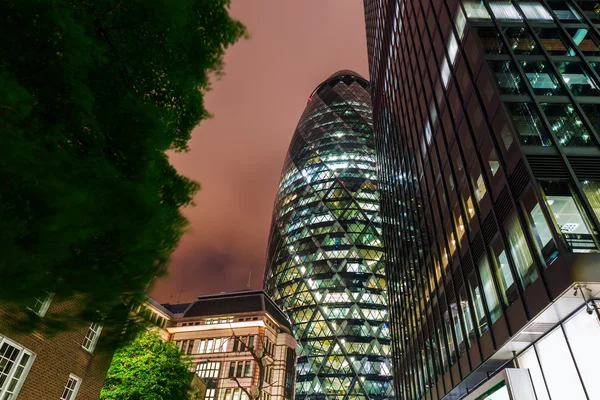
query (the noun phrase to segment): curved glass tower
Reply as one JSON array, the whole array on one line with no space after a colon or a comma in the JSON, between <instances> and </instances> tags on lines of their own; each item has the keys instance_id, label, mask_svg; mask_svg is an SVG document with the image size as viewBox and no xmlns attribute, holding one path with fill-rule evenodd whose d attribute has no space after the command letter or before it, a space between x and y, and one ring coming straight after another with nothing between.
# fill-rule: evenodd
<instances>
[{"instance_id":1,"label":"curved glass tower","mask_svg":"<svg viewBox=\"0 0 600 400\"><path fill-rule=\"evenodd\" d=\"M381 399L393 397L391 381L389 328L380 215L369 83L355 72L344 70L336 73L319 85L309 97L306 108L299 121L287 154L275 203L264 282L268 293L288 314L292 322L295 336L300 345L296 383L296 399Z\"/></svg>"}]
</instances>

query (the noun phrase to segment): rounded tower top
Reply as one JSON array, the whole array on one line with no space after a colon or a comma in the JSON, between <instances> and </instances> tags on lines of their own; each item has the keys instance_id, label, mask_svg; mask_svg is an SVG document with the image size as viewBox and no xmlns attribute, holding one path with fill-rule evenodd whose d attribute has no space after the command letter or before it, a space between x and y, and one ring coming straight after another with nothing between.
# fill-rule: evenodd
<instances>
[{"instance_id":1,"label":"rounded tower top","mask_svg":"<svg viewBox=\"0 0 600 400\"><path fill-rule=\"evenodd\" d=\"M359 74L354 71L347 69L343 69L345 70L340 70L336 72L327 78L326 80L329 80L336 77L347 76L353 76L366 80L363 76Z\"/></svg>"}]
</instances>

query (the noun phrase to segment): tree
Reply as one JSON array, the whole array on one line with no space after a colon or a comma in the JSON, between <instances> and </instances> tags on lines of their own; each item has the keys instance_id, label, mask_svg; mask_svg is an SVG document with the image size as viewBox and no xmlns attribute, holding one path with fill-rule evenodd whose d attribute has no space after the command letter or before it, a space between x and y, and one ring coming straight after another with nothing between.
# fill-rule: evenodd
<instances>
[{"instance_id":1,"label":"tree","mask_svg":"<svg viewBox=\"0 0 600 400\"><path fill-rule=\"evenodd\" d=\"M194 398L189 391L191 382L194 375L191 371L191 360L178 349L174 342L163 342L157 333L145 332L137 336L134 341L116 351L110 366L107 377L98 400L185 400Z\"/></svg>"},{"instance_id":2,"label":"tree","mask_svg":"<svg viewBox=\"0 0 600 400\"><path fill-rule=\"evenodd\" d=\"M240 351L248 351L257 365L258 371L258 375L255 382L249 388L243 386L237 377L229 377L223 379L230 379L234 381L239 389L240 389L247 395L249 400L255 400L260 399L264 389L278 383L276 382L267 382L267 370L275 364L266 357L271 354L267 351L268 342L265 334L259 334L257 343L258 345L246 343L248 339L238 336L233 331L230 340L238 341Z\"/></svg>"},{"instance_id":3,"label":"tree","mask_svg":"<svg viewBox=\"0 0 600 400\"><path fill-rule=\"evenodd\" d=\"M222 72L224 50L246 34L243 24L229 18L228 0L8 0L0 3L0 241L0 302L21 307L45 291L53 292L57 300L78 297L78 320L89 321L101 311L105 325L127 314L127 305L135 299L139 301L153 278L164 273L169 259L187 224L179 209L190 204L200 185L178 174L169 162L166 150L186 151L191 131L201 120L210 117L203 104L203 95L209 88L209 74ZM47 315L43 321L61 321L61 315Z\"/></svg>"}]
</instances>

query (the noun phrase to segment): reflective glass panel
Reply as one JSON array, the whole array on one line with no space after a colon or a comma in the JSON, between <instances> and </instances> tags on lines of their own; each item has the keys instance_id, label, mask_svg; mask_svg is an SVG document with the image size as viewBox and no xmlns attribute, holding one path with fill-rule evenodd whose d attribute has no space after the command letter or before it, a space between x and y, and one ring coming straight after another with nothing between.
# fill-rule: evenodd
<instances>
[{"instance_id":1,"label":"reflective glass panel","mask_svg":"<svg viewBox=\"0 0 600 400\"><path fill-rule=\"evenodd\" d=\"M564 62L555 64L560 74L563 81L575 96L596 96L600 94L600 90L598 85L586 68L581 62Z\"/></svg>"},{"instance_id":2,"label":"reflective glass panel","mask_svg":"<svg viewBox=\"0 0 600 400\"><path fill-rule=\"evenodd\" d=\"M519 4L525 16L529 21L536 22L553 22L552 16L548 10L538 1L520 1Z\"/></svg>"},{"instance_id":3,"label":"reflective glass panel","mask_svg":"<svg viewBox=\"0 0 600 400\"><path fill-rule=\"evenodd\" d=\"M564 146L593 146L594 144L590 134L584 126L580 118L572 104L540 103L540 107L544 112L549 122L551 131L556 135L559 145Z\"/></svg>"},{"instance_id":4,"label":"reflective glass panel","mask_svg":"<svg viewBox=\"0 0 600 400\"><path fill-rule=\"evenodd\" d=\"M531 61L529 62L522 62L521 65L532 87L533 91L536 95L545 95L549 96L556 95L565 95L566 93L558 78L550 69L547 62L537 61Z\"/></svg>"},{"instance_id":5,"label":"reflective glass panel","mask_svg":"<svg viewBox=\"0 0 600 400\"><path fill-rule=\"evenodd\" d=\"M535 267L532 256L529 250L529 247L526 241L525 236L516 214L514 212L508 219L507 223L505 225L506 234L510 245L509 249L523 288L526 288L531 283L538 279L539 276Z\"/></svg>"},{"instance_id":6,"label":"reflective glass panel","mask_svg":"<svg viewBox=\"0 0 600 400\"><path fill-rule=\"evenodd\" d=\"M484 49L487 54L506 54L505 47L497 29L490 27L475 27L481 42Z\"/></svg>"},{"instance_id":7,"label":"reflective glass panel","mask_svg":"<svg viewBox=\"0 0 600 400\"><path fill-rule=\"evenodd\" d=\"M476 323L477 323L478 331L480 335L488 330L488 325L487 320L484 309L483 296L479 287L479 283L474 275L471 275L468 281L469 289L470 294L473 301Z\"/></svg>"},{"instance_id":8,"label":"reflective glass panel","mask_svg":"<svg viewBox=\"0 0 600 400\"><path fill-rule=\"evenodd\" d=\"M598 133L600 133L600 106L597 104L580 104L582 108L592 127Z\"/></svg>"},{"instance_id":9,"label":"reflective glass panel","mask_svg":"<svg viewBox=\"0 0 600 400\"><path fill-rule=\"evenodd\" d=\"M582 19L569 2L564 0L562 1L548 1L549 6L558 19L562 22L569 23L578 22Z\"/></svg>"},{"instance_id":10,"label":"reflective glass panel","mask_svg":"<svg viewBox=\"0 0 600 400\"><path fill-rule=\"evenodd\" d=\"M544 373L549 391L553 399L588 400L584 392L563 333L562 329L559 327L538 342L537 347L541 366Z\"/></svg>"},{"instance_id":11,"label":"reflective glass panel","mask_svg":"<svg viewBox=\"0 0 600 400\"><path fill-rule=\"evenodd\" d=\"M496 275L499 285L501 294L502 294L505 304L510 305L518 298L517 290L510 267L508 258L502 242L498 238L492 248L494 259L494 263Z\"/></svg>"},{"instance_id":12,"label":"reflective glass panel","mask_svg":"<svg viewBox=\"0 0 600 400\"><path fill-rule=\"evenodd\" d=\"M494 15L498 20L503 21L521 21L522 19L520 14L509 0L502 1L490 1L490 7Z\"/></svg>"},{"instance_id":13,"label":"reflective glass panel","mask_svg":"<svg viewBox=\"0 0 600 400\"><path fill-rule=\"evenodd\" d=\"M594 181L586 180L582 182L583 191L585 195L591 206L597 218L600 220L600 181Z\"/></svg>"},{"instance_id":14,"label":"reflective glass panel","mask_svg":"<svg viewBox=\"0 0 600 400\"><path fill-rule=\"evenodd\" d=\"M502 94L526 94L527 92L523 83L523 79L520 75L516 67L512 61L494 60L490 60L488 63L495 77L497 83Z\"/></svg>"},{"instance_id":15,"label":"reflective glass panel","mask_svg":"<svg viewBox=\"0 0 600 400\"><path fill-rule=\"evenodd\" d=\"M560 55L564 56L567 55L571 56L575 54L574 53L570 46L569 42L564 36L560 29L555 27L550 27L546 28L536 28L534 29L541 41L543 46L550 55Z\"/></svg>"},{"instance_id":16,"label":"reflective glass panel","mask_svg":"<svg viewBox=\"0 0 600 400\"><path fill-rule=\"evenodd\" d=\"M491 17L483 2L479 0L464 0L463 5L466 13L469 20L491 20Z\"/></svg>"},{"instance_id":17,"label":"reflective glass panel","mask_svg":"<svg viewBox=\"0 0 600 400\"><path fill-rule=\"evenodd\" d=\"M537 44L533 38L530 31L525 27L511 27L503 30L507 38L509 46L513 51L515 55L537 55L542 54Z\"/></svg>"},{"instance_id":18,"label":"reflective glass panel","mask_svg":"<svg viewBox=\"0 0 600 400\"><path fill-rule=\"evenodd\" d=\"M573 356L577 365L588 395L590 399L600 399L600 381L597 375L597 365L600 358L600 346L595 345L600 335L600 327L598 319L595 315L589 316L586 311L582 309L579 313L569 320L564 325L566 335L572 350Z\"/></svg>"},{"instance_id":19,"label":"reflective glass panel","mask_svg":"<svg viewBox=\"0 0 600 400\"><path fill-rule=\"evenodd\" d=\"M478 267L485 297L492 324L498 320L502 313L501 307L499 301L497 294L491 274L490 267L486 257L485 257L479 262Z\"/></svg>"},{"instance_id":20,"label":"reflective glass panel","mask_svg":"<svg viewBox=\"0 0 600 400\"><path fill-rule=\"evenodd\" d=\"M587 56L596 56L600 55L600 49L599 42L598 38L592 30L585 28L568 28L567 31L570 35L573 41L578 47L583 54Z\"/></svg>"},{"instance_id":21,"label":"reflective glass panel","mask_svg":"<svg viewBox=\"0 0 600 400\"><path fill-rule=\"evenodd\" d=\"M573 196L570 185L567 181L540 181L541 187L545 195L547 203L558 228L565 239L570 249L574 252L588 252L597 250L597 246L584 218L584 214L578 205Z\"/></svg>"},{"instance_id":22,"label":"reflective glass panel","mask_svg":"<svg viewBox=\"0 0 600 400\"><path fill-rule=\"evenodd\" d=\"M510 114L515 128L519 136L521 141L524 145L545 146L551 146L551 140L549 135L543 126L538 114L531 103L507 103L506 105Z\"/></svg>"}]
</instances>

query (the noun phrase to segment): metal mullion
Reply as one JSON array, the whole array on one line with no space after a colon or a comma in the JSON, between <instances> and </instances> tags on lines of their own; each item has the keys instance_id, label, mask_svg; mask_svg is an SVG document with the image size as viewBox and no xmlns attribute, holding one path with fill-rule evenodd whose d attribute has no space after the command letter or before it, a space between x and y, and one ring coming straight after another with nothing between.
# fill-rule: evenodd
<instances>
[{"instance_id":1,"label":"metal mullion","mask_svg":"<svg viewBox=\"0 0 600 400\"><path fill-rule=\"evenodd\" d=\"M559 325L559 329L561 329L564 338L568 348L574 365L582 386L582 388L588 400L590 399L578 366L574 355L567 335L562 322Z\"/></svg>"},{"instance_id":2,"label":"metal mullion","mask_svg":"<svg viewBox=\"0 0 600 400\"><path fill-rule=\"evenodd\" d=\"M586 198L581 186L570 164L566 155L562 149L556 137L550 128L550 124L545 114L541 109L537 98L534 94L531 85L524 72L521 66L517 61L512 49L507 48L508 52L513 58L519 73L521 74L524 79L525 86L532 97L535 108L539 115L543 125L546 129L568 170L575 185L576 192L585 205L584 210L589 217L589 210L593 209ZM600 227L600 223L594 214L591 219L596 225L596 232ZM539 38L532 29L531 33L536 41L540 44ZM560 74L552 62L549 62L554 73ZM507 42L504 32L500 29L500 34L504 41ZM598 239L593 233L592 236L598 247ZM569 36L569 40L571 40L570 36L562 27L563 34ZM543 46L540 46L544 54L549 57ZM527 27L530 28L526 18L524 20ZM572 93L566 88L572 99ZM520 7L516 5L520 11ZM580 57L584 58L580 53ZM545 0L540 1L545 3ZM543 4L547 7L548 4ZM577 102L573 101L574 105ZM491 17L495 20L494 16Z\"/></svg>"},{"instance_id":3,"label":"metal mullion","mask_svg":"<svg viewBox=\"0 0 600 400\"><path fill-rule=\"evenodd\" d=\"M535 342L531 344L536 357L536 360L540 369L544 383L545 388L547 393L550 400L552 400L552 397L550 393L545 375L544 370L542 367L538 353L536 344Z\"/></svg>"},{"instance_id":4,"label":"metal mullion","mask_svg":"<svg viewBox=\"0 0 600 400\"><path fill-rule=\"evenodd\" d=\"M561 85L566 91L572 105L576 108L577 112L584 122L584 125L595 140L596 147L600 147L600 139L599 132L596 132L586 115L568 86L564 82L562 75L558 70L552 59L552 58L542 44L540 48L545 56L547 57L550 68L556 77L561 79ZM572 37L566 30L564 26L557 20L558 24L558 28L567 39L574 50L587 67L590 70L595 73L587 61L586 58L574 42ZM527 19L525 19L525 23L530 30L534 38L539 44L541 40L532 28ZM597 83L600 83L600 77L596 77ZM543 2L545 7L549 9L544 0ZM520 11L520 6L516 4L515 5ZM557 141L557 146L560 147Z\"/></svg>"}]
</instances>

